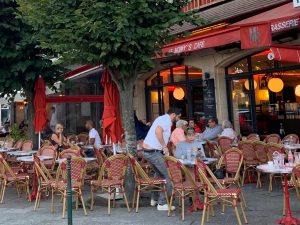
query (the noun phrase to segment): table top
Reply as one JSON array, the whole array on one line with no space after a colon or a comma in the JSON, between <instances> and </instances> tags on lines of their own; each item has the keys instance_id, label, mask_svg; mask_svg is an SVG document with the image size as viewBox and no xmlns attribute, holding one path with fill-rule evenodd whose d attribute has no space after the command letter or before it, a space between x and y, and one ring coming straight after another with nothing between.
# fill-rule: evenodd
<instances>
[{"instance_id":1,"label":"table top","mask_svg":"<svg viewBox=\"0 0 300 225\"><path fill-rule=\"evenodd\" d=\"M113 145L111 144L104 144L106 145L101 145L102 148L106 148L113 147Z\"/></svg>"},{"instance_id":2,"label":"table top","mask_svg":"<svg viewBox=\"0 0 300 225\"><path fill-rule=\"evenodd\" d=\"M1 149L0 147L0 153L12 151L17 150L19 149L13 148L2 147Z\"/></svg>"},{"instance_id":3,"label":"table top","mask_svg":"<svg viewBox=\"0 0 300 225\"><path fill-rule=\"evenodd\" d=\"M83 157L83 158L87 163L92 162L98 160L94 157ZM59 163L60 163L66 160L67 159L57 159L56 162Z\"/></svg>"},{"instance_id":4,"label":"table top","mask_svg":"<svg viewBox=\"0 0 300 225\"><path fill-rule=\"evenodd\" d=\"M33 157L31 156L21 156L23 157L18 157L17 159L18 161L29 162L33 162ZM43 161L53 159L53 157L49 156L38 156L42 162Z\"/></svg>"},{"instance_id":5,"label":"table top","mask_svg":"<svg viewBox=\"0 0 300 225\"><path fill-rule=\"evenodd\" d=\"M290 150L295 149L300 149L300 144L285 144L284 147L286 149L292 149Z\"/></svg>"},{"instance_id":6,"label":"table top","mask_svg":"<svg viewBox=\"0 0 300 225\"><path fill-rule=\"evenodd\" d=\"M261 171L265 173L271 173L284 174L288 174L292 173L293 167L291 167L287 165L286 165L282 168L275 168L274 165L264 164L260 165L259 164L256 168Z\"/></svg>"},{"instance_id":7,"label":"table top","mask_svg":"<svg viewBox=\"0 0 300 225\"><path fill-rule=\"evenodd\" d=\"M27 156L35 154L39 151L36 150L32 150L30 151L16 151L8 152L9 155L18 156Z\"/></svg>"},{"instance_id":8,"label":"table top","mask_svg":"<svg viewBox=\"0 0 300 225\"><path fill-rule=\"evenodd\" d=\"M194 160L192 161L186 159L182 160L183 159L178 159L182 164L187 165L195 165L196 163ZM203 160L204 163L208 165L213 163L217 161L217 158L205 158L207 159Z\"/></svg>"},{"instance_id":9,"label":"table top","mask_svg":"<svg viewBox=\"0 0 300 225\"><path fill-rule=\"evenodd\" d=\"M94 147L93 145L84 145L82 146L81 147L81 148L86 149L92 149L93 151Z\"/></svg>"}]
</instances>

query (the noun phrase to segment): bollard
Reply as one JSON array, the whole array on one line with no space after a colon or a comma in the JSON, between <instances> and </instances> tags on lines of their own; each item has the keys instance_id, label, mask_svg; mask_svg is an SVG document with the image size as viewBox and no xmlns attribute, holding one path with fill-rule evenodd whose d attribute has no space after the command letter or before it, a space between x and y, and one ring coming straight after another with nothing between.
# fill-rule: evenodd
<instances>
[{"instance_id":1,"label":"bollard","mask_svg":"<svg viewBox=\"0 0 300 225\"><path fill-rule=\"evenodd\" d=\"M71 184L72 186L71 177L71 156L68 156L67 159L67 207L68 221L68 225L72 225L72 189Z\"/></svg>"}]
</instances>

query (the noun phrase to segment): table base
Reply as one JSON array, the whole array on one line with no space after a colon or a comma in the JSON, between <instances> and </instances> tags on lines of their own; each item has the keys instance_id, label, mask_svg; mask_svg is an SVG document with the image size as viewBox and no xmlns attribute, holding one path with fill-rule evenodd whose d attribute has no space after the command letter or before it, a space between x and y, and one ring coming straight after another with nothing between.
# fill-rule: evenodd
<instances>
[{"instance_id":1,"label":"table base","mask_svg":"<svg viewBox=\"0 0 300 225\"><path fill-rule=\"evenodd\" d=\"M297 225L300 224L300 220L294 217L290 216L286 216L282 218L275 221L276 224L293 225Z\"/></svg>"}]
</instances>

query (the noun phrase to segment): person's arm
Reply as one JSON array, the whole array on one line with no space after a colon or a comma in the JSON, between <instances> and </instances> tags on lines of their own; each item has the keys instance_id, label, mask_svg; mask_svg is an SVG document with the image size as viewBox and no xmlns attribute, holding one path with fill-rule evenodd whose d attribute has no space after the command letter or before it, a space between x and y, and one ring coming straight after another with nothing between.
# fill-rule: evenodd
<instances>
[{"instance_id":1,"label":"person's arm","mask_svg":"<svg viewBox=\"0 0 300 225\"><path fill-rule=\"evenodd\" d=\"M89 145L94 145L95 141L96 134L92 131L89 133Z\"/></svg>"},{"instance_id":2,"label":"person's arm","mask_svg":"<svg viewBox=\"0 0 300 225\"><path fill-rule=\"evenodd\" d=\"M62 141L63 141L61 132L58 136L54 134L52 134L51 139L59 145L59 146L62 145Z\"/></svg>"},{"instance_id":3,"label":"person's arm","mask_svg":"<svg viewBox=\"0 0 300 225\"><path fill-rule=\"evenodd\" d=\"M167 145L164 140L163 137L163 129L162 127L158 125L156 128L155 133L156 136L163 149L163 151L165 155L169 155L169 151L167 147Z\"/></svg>"}]
</instances>

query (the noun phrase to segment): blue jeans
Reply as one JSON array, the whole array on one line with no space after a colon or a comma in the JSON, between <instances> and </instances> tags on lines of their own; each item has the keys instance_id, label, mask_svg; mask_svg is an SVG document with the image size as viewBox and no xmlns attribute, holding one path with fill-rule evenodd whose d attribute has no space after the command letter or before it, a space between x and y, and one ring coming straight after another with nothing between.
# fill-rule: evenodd
<instances>
[{"instance_id":1,"label":"blue jeans","mask_svg":"<svg viewBox=\"0 0 300 225\"><path fill-rule=\"evenodd\" d=\"M158 152L152 152L144 151L144 158L152 165L155 172L155 177L165 178L166 180L166 189L169 197L171 194L172 188L170 179L164 162L163 155L162 153ZM154 192L152 193L152 197L155 201L156 200L158 199L158 204L161 205L167 204L166 203L165 194L164 192L160 192L159 199L158 197L158 192Z\"/></svg>"}]
</instances>

